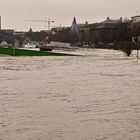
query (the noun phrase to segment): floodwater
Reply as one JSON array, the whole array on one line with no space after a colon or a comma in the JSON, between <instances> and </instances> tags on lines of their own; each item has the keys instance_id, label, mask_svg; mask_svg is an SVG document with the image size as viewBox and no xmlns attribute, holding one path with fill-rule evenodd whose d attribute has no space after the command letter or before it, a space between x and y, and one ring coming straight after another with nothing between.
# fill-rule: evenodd
<instances>
[{"instance_id":1,"label":"floodwater","mask_svg":"<svg viewBox=\"0 0 140 140\"><path fill-rule=\"evenodd\" d=\"M0 56L0 140L140 140L140 60L136 59L136 52L131 57L127 57L122 52L110 50L80 50L74 53L81 54L84 56L47 57L14 57Z\"/></svg>"}]
</instances>

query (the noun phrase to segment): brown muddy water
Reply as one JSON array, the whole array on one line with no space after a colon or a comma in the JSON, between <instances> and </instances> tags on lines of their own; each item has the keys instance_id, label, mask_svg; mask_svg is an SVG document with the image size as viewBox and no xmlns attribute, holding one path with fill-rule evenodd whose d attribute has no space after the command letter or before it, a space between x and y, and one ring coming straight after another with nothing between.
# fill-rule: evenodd
<instances>
[{"instance_id":1,"label":"brown muddy water","mask_svg":"<svg viewBox=\"0 0 140 140\"><path fill-rule=\"evenodd\" d=\"M85 50L87 49L74 52L78 54L83 54L83 56L53 57L14 57L0 56L0 140L140 140L140 60L136 59L136 52L131 57L127 57L122 53L118 51L106 50Z\"/></svg>"}]
</instances>

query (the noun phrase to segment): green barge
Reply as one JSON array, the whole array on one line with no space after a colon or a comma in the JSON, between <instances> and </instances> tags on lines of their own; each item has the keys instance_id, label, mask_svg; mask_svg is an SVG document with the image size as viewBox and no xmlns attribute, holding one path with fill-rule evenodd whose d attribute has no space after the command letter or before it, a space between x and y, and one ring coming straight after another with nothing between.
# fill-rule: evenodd
<instances>
[{"instance_id":1,"label":"green barge","mask_svg":"<svg viewBox=\"0 0 140 140\"><path fill-rule=\"evenodd\" d=\"M33 50L19 49L5 48L0 48L0 54L4 55L17 56L76 56L72 54L58 53L46 51L39 51Z\"/></svg>"}]
</instances>

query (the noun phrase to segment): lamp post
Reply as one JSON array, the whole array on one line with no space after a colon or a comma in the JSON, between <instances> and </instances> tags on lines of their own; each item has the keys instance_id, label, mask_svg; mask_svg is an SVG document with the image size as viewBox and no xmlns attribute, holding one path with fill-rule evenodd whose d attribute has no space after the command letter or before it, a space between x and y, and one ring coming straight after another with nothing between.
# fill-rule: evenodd
<instances>
[{"instance_id":1,"label":"lamp post","mask_svg":"<svg viewBox=\"0 0 140 140\"><path fill-rule=\"evenodd\" d=\"M20 47L19 46L19 40L15 39L15 44L13 50L13 55L17 54L16 53L16 48Z\"/></svg>"},{"instance_id":2,"label":"lamp post","mask_svg":"<svg viewBox=\"0 0 140 140\"><path fill-rule=\"evenodd\" d=\"M137 58L139 58L139 53L140 41L140 36L138 36L137 39L138 40L137 47Z\"/></svg>"}]
</instances>

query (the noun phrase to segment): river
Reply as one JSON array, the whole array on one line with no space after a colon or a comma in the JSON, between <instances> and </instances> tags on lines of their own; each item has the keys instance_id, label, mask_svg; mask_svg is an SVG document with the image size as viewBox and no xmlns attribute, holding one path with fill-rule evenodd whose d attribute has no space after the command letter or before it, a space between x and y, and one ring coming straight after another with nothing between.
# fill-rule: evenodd
<instances>
[{"instance_id":1,"label":"river","mask_svg":"<svg viewBox=\"0 0 140 140\"><path fill-rule=\"evenodd\" d=\"M140 140L140 59L136 59L136 52L130 57L125 56L122 52L110 50L97 50L85 49L74 52L83 56L47 57L22 57L0 56L0 140Z\"/></svg>"}]
</instances>

